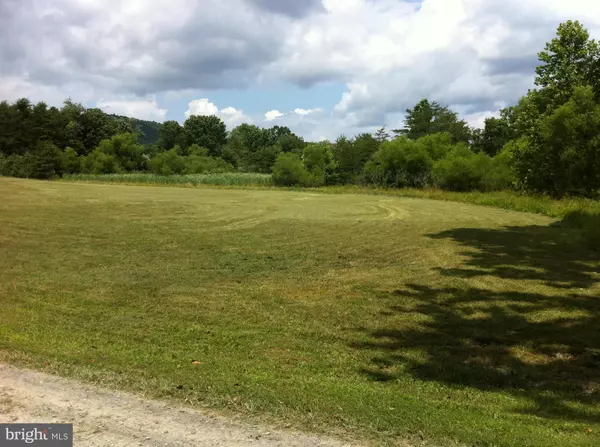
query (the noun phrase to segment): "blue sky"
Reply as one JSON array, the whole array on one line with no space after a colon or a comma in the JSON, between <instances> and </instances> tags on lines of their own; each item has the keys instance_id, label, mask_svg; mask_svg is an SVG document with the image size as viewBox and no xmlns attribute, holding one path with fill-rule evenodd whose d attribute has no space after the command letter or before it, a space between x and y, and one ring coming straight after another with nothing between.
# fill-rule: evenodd
<instances>
[{"instance_id":1,"label":"blue sky","mask_svg":"<svg viewBox=\"0 0 600 447\"><path fill-rule=\"evenodd\" d=\"M22 96L59 106L66 97L112 113L159 121L173 119L182 122L192 114L215 114L222 118L230 129L246 121L261 126L284 125L310 140L334 139L341 134L350 136L384 126L394 128L402 124L404 111L424 97L448 105L476 127L531 89L537 55L563 20L581 20L595 38L600 37L600 2L585 0L329 0L109 0L1 0L0 5L0 98L12 101Z\"/></svg>"},{"instance_id":2,"label":"blue sky","mask_svg":"<svg viewBox=\"0 0 600 447\"><path fill-rule=\"evenodd\" d=\"M226 89L199 91L193 93L195 97L210 98L215 104L235 104L236 108L240 108L250 115L263 114L270 110L290 111L296 108L308 109L321 108L328 110L333 108L345 90L345 84L337 82L329 82L308 87L303 87L288 83L281 83L269 85L259 85L244 89ZM170 99L168 95L161 95L162 101L168 109L167 119L176 120L181 120L188 107L188 97Z\"/></svg>"}]
</instances>

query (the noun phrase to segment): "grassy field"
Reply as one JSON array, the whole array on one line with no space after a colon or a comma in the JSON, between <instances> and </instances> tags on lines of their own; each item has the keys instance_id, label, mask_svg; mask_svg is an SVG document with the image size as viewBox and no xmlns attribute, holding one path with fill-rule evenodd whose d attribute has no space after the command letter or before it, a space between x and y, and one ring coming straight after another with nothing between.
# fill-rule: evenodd
<instances>
[{"instance_id":1,"label":"grassy field","mask_svg":"<svg viewBox=\"0 0 600 447\"><path fill-rule=\"evenodd\" d=\"M432 188L381 188L373 186L342 185L310 188L310 192L332 194L362 194L420 198L467 203L501 208L516 211L534 213L562 219L575 212L583 212L588 214L600 216L600 201L583 198L566 198L557 200L547 196L536 196L523 194L513 191L473 192L455 192ZM63 180L71 182L104 183L115 183L133 185L163 185L184 187L215 186L269 189L294 190L299 191L308 190L304 188L286 188L274 187L270 174L240 173L208 174L161 176L145 173L136 174L106 174L102 175L80 174L65 175Z\"/></svg>"},{"instance_id":2,"label":"grassy field","mask_svg":"<svg viewBox=\"0 0 600 447\"><path fill-rule=\"evenodd\" d=\"M549 217L453 202L356 194L316 194L312 192L167 188L0 179L0 360L159 396L303 427L388 444L531 446L600 445L600 258L585 245L578 229L561 226Z\"/></svg>"}]
</instances>

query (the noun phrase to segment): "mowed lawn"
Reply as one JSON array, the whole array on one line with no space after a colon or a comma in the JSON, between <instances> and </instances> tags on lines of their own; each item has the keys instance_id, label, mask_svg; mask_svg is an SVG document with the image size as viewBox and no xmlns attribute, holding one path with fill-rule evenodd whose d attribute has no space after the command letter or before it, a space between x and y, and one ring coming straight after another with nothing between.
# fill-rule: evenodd
<instances>
[{"instance_id":1,"label":"mowed lawn","mask_svg":"<svg viewBox=\"0 0 600 447\"><path fill-rule=\"evenodd\" d=\"M363 195L330 195L307 192L197 189L46 182L0 178L0 360L202 406L227 410L303 428L387 444L535 446L600 445L600 258L584 245L578 233L541 216L450 202Z\"/></svg>"}]
</instances>

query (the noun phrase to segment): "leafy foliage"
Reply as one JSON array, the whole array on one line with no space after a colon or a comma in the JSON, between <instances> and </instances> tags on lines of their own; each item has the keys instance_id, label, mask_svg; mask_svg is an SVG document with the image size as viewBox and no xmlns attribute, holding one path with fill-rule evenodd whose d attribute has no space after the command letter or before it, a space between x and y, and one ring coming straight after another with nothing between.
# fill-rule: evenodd
<instances>
[{"instance_id":1,"label":"leafy foliage","mask_svg":"<svg viewBox=\"0 0 600 447\"><path fill-rule=\"evenodd\" d=\"M412 141L405 137L399 137L391 141L382 143L379 149L365 167L365 174L368 182L374 183L382 186L403 187L417 187L424 186L428 181L432 164L432 160L424 146Z\"/></svg>"},{"instance_id":2,"label":"leafy foliage","mask_svg":"<svg viewBox=\"0 0 600 447\"><path fill-rule=\"evenodd\" d=\"M597 42L591 39L589 33L579 21L568 21L559 25L557 32L557 37L547 44L544 51L540 52L538 56L542 64L536 68L537 76L535 82L540 88L548 107L557 107L567 102L574 93L577 86L591 86L595 88L595 94L600 95L598 64L600 60L600 48Z\"/></svg>"},{"instance_id":3,"label":"leafy foliage","mask_svg":"<svg viewBox=\"0 0 600 447\"><path fill-rule=\"evenodd\" d=\"M157 144L160 148L164 150L168 150L176 146L181 146L185 145L185 141L183 133L183 129L181 125L176 121L166 121L161 125L159 132L159 139Z\"/></svg>"},{"instance_id":4,"label":"leafy foliage","mask_svg":"<svg viewBox=\"0 0 600 447\"><path fill-rule=\"evenodd\" d=\"M120 166L120 170L129 171L135 171L144 170L146 161L143 156L144 148L137 141L137 135L129 133L127 134L118 134L109 139L101 141L97 150L106 154L113 156Z\"/></svg>"},{"instance_id":5,"label":"leafy foliage","mask_svg":"<svg viewBox=\"0 0 600 447\"><path fill-rule=\"evenodd\" d=\"M429 135L440 133L450 133L453 143L463 142L468 143L471 136L471 132L466 122L463 120L458 119L458 115L454 112L436 102L431 102L427 99L423 99L412 109L408 109L406 112L405 128L393 131L396 133L407 137L413 140Z\"/></svg>"},{"instance_id":6,"label":"leafy foliage","mask_svg":"<svg viewBox=\"0 0 600 447\"><path fill-rule=\"evenodd\" d=\"M465 145L459 145L452 150L447 156L436 163L433 168L433 176L435 184L444 189L455 191L468 191L476 189L482 189L482 181L487 171L491 169L491 161L490 157L482 153L476 154L471 151Z\"/></svg>"},{"instance_id":7,"label":"leafy foliage","mask_svg":"<svg viewBox=\"0 0 600 447\"><path fill-rule=\"evenodd\" d=\"M177 153L177 149L174 148L167 151L160 153L150 160L149 165L150 171L155 174L164 176L180 174L184 173L186 166L185 158Z\"/></svg>"},{"instance_id":8,"label":"leafy foliage","mask_svg":"<svg viewBox=\"0 0 600 447\"><path fill-rule=\"evenodd\" d=\"M153 145L158 144L161 130L164 124L153 121L144 120L117 115L109 115L117 120L117 133L136 133L138 136L138 140L141 145Z\"/></svg>"},{"instance_id":9,"label":"leafy foliage","mask_svg":"<svg viewBox=\"0 0 600 447\"><path fill-rule=\"evenodd\" d=\"M302 161L299 156L293 153L281 153L275 163L273 169L273 175L272 175L274 184L281 186L292 186L304 183L307 181L309 174L304 166Z\"/></svg>"},{"instance_id":10,"label":"leafy foliage","mask_svg":"<svg viewBox=\"0 0 600 447\"><path fill-rule=\"evenodd\" d=\"M61 160L62 172L66 174L71 174L75 173L80 172L81 168L81 161L77 153L73 148L67 147L61 155Z\"/></svg>"},{"instance_id":11,"label":"leafy foliage","mask_svg":"<svg viewBox=\"0 0 600 447\"><path fill-rule=\"evenodd\" d=\"M596 102L593 90L589 87L577 87L570 100L540 121L538 131L534 138L522 140L516 155L516 167L525 188L538 192L548 192L555 196L572 195L595 195L600 188L600 105Z\"/></svg>"},{"instance_id":12,"label":"leafy foliage","mask_svg":"<svg viewBox=\"0 0 600 447\"><path fill-rule=\"evenodd\" d=\"M335 183L335 173L337 165L332 150L331 144L327 142L309 144L304 148L303 159L303 163L308 175L304 181L305 186L321 186L327 184Z\"/></svg>"},{"instance_id":13,"label":"leafy foliage","mask_svg":"<svg viewBox=\"0 0 600 447\"><path fill-rule=\"evenodd\" d=\"M234 167L221 158L212 157L195 153L189 155L185 161L185 174L201 174L212 173L216 174L219 173L232 172L234 171Z\"/></svg>"},{"instance_id":14,"label":"leafy foliage","mask_svg":"<svg viewBox=\"0 0 600 447\"><path fill-rule=\"evenodd\" d=\"M474 133L473 147L475 151L481 151L492 157L499 153L504 147L508 143L515 138L516 132L505 115L508 112L504 112L502 118L489 118L485 120L485 125L483 130L477 133Z\"/></svg>"},{"instance_id":15,"label":"leafy foliage","mask_svg":"<svg viewBox=\"0 0 600 447\"><path fill-rule=\"evenodd\" d=\"M219 156L223 148L227 142L227 133L225 124L221 119L216 116L191 116L184 122L183 130L186 146L196 144L209 150L211 156Z\"/></svg>"},{"instance_id":16,"label":"leafy foliage","mask_svg":"<svg viewBox=\"0 0 600 447\"><path fill-rule=\"evenodd\" d=\"M360 134L355 139L350 140L343 136L338 139L333 149L333 153L337 164L338 180L341 183L357 182L362 174L364 169L365 164L379 148L380 142L370 134Z\"/></svg>"},{"instance_id":17,"label":"leafy foliage","mask_svg":"<svg viewBox=\"0 0 600 447\"><path fill-rule=\"evenodd\" d=\"M105 153L99 149L97 149L82 159L82 170L84 173L95 174L102 174L117 173L121 170L118 162L114 155Z\"/></svg>"}]
</instances>

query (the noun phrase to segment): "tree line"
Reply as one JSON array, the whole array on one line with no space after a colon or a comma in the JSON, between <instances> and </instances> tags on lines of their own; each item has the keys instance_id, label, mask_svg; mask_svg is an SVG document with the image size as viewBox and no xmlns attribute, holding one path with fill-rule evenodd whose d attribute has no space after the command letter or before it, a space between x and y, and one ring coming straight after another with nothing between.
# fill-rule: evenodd
<instances>
[{"instance_id":1,"label":"tree line","mask_svg":"<svg viewBox=\"0 0 600 447\"><path fill-rule=\"evenodd\" d=\"M560 197L567 195L597 196L600 189L600 48L580 22L568 21L559 26L556 37L539 54L540 65L536 69L535 86L513 106L503 109L499 117L486 119L484 129L473 129L453 111L437 102L424 99L407 111L403 128L361 134L353 138L340 137L334 142L306 142L286 127L263 128L245 123L228 132L222 120L215 116L191 116L182 124L170 120L160 125L106 114L98 109L87 109L67 99L61 109L23 99L0 103L0 174L19 177L50 178L67 173L99 174L146 171L161 175L189 174L232 171L272 173L275 184L310 186L337 184L372 184L388 187L419 187L434 186L455 191L514 189ZM158 134L158 138L148 138L142 128Z\"/></svg>"}]
</instances>

